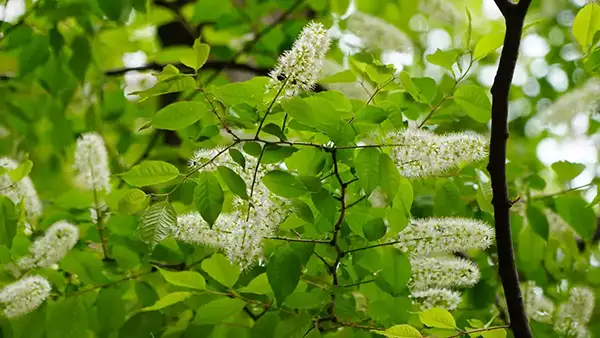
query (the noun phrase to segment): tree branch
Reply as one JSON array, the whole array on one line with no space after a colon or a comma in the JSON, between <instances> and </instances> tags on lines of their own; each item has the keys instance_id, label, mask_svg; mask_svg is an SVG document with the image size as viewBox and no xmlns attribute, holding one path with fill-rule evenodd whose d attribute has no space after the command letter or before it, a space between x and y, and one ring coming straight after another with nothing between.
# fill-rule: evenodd
<instances>
[{"instance_id":1,"label":"tree branch","mask_svg":"<svg viewBox=\"0 0 600 338\"><path fill-rule=\"evenodd\" d=\"M531 338L532 334L525 313L515 261L510 225L509 210L512 204L509 198L506 177L506 147L508 136L508 106L509 94L518 56L524 21L531 0L521 0L518 6L507 0L494 0L505 17L506 31L503 48L497 73L491 90L493 98L491 116L492 114L491 136L489 161L487 169L490 174L493 193L494 216L499 265L499 273L503 286L508 307L511 328L515 336L521 338Z\"/></svg>"},{"instance_id":2,"label":"tree branch","mask_svg":"<svg viewBox=\"0 0 600 338\"><path fill-rule=\"evenodd\" d=\"M211 69L220 71L224 69L239 70L251 72L260 75L266 75L269 73L269 69L256 67L251 65L245 64L234 64L229 62L221 61L207 61L201 69ZM144 66L136 67L128 67L116 69L109 70L105 71L105 75L110 76L120 76L130 71L145 71L154 70L158 71L162 70L165 64L153 63ZM191 70L183 65L179 64L175 66L179 69L184 71L186 70Z\"/></svg>"}]
</instances>

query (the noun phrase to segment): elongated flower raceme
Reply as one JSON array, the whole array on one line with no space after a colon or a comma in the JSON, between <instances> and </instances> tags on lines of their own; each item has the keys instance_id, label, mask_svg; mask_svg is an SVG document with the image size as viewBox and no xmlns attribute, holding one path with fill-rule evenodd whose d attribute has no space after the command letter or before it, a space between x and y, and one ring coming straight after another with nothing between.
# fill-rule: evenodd
<instances>
[{"instance_id":1,"label":"elongated flower raceme","mask_svg":"<svg viewBox=\"0 0 600 338\"><path fill-rule=\"evenodd\" d=\"M554 326L555 331L570 337L584 337L588 334L586 326L590 321L595 305L595 294L590 288L581 286L582 287L573 287L570 291L568 301L561 304L557 310Z\"/></svg>"},{"instance_id":2,"label":"elongated flower raceme","mask_svg":"<svg viewBox=\"0 0 600 338\"><path fill-rule=\"evenodd\" d=\"M319 74L322 68L326 53L328 52L331 40L325 27L321 23L310 22L302 31L290 50L283 53L280 57L276 66L269 75L271 78L267 89L281 90L284 96L294 96L303 91L311 91L319 77Z\"/></svg>"},{"instance_id":3,"label":"elongated flower raceme","mask_svg":"<svg viewBox=\"0 0 600 338\"><path fill-rule=\"evenodd\" d=\"M40 216L43 211L43 207L33 183L29 177L24 177L17 182L13 182L8 174L2 174L0 177L0 195L4 195L16 204L23 202L26 214L29 219L34 219ZM10 170L15 169L20 165L11 158L3 157L0 160L0 167Z\"/></svg>"},{"instance_id":4,"label":"elongated flower raceme","mask_svg":"<svg viewBox=\"0 0 600 338\"><path fill-rule=\"evenodd\" d=\"M424 290L432 288L472 287L479 281L480 275L478 266L472 262L462 258L446 257L418 257L411 260L412 275L408 285L413 290Z\"/></svg>"},{"instance_id":5,"label":"elongated flower raceme","mask_svg":"<svg viewBox=\"0 0 600 338\"><path fill-rule=\"evenodd\" d=\"M439 289L435 288L421 291L412 292L412 297L419 306L421 311L436 307L443 308L447 310L451 311L457 308L461 301L461 293L456 291L441 288Z\"/></svg>"},{"instance_id":6,"label":"elongated flower raceme","mask_svg":"<svg viewBox=\"0 0 600 338\"><path fill-rule=\"evenodd\" d=\"M402 175L409 178L417 178L440 174L460 167L465 164L476 162L486 159L488 152L488 141L480 135L471 133L455 133L443 135L437 135L429 131L418 129L407 129L401 132L389 134L387 143L398 145L392 148L393 158Z\"/></svg>"},{"instance_id":7,"label":"elongated flower raceme","mask_svg":"<svg viewBox=\"0 0 600 338\"><path fill-rule=\"evenodd\" d=\"M554 303L543 294L543 288L536 286L535 282L531 281L528 281L521 286L523 293L523 300L527 317L536 321L551 324L555 308Z\"/></svg>"},{"instance_id":8,"label":"elongated flower raceme","mask_svg":"<svg viewBox=\"0 0 600 338\"><path fill-rule=\"evenodd\" d=\"M25 270L37 267L45 268L57 263L71 250L78 240L79 236L78 228L71 224L65 221L58 221L49 227L43 236L34 241L30 248L30 254L21 258L17 263L18 267L22 270Z\"/></svg>"},{"instance_id":9,"label":"elongated flower raceme","mask_svg":"<svg viewBox=\"0 0 600 338\"><path fill-rule=\"evenodd\" d=\"M215 248L225 253L231 262L238 265L243 269L249 268L263 258L263 238L274 235L283 221L293 212L288 201L272 194L260 180L268 171L277 168L273 165L261 165L256 172L256 179L252 195L253 204L249 209L247 202L235 196L230 211L220 214L211 229L199 213L195 212L179 215L177 224L171 231L173 237L179 241ZM257 163L256 159L248 156L245 160L245 168L238 164L225 152L217 157L222 148L202 149L195 152L189 162L191 169L213 170L220 166L226 166L235 172L245 182L247 187L251 187Z\"/></svg>"},{"instance_id":10,"label":"elongated flower raceme","mask_svg":"<svg viewBox=\"0 0 600 338\"><path fill-rule=\"evenodd\" d=\"M111 173L109 167L108 157L104 141L100 135L94 132L90 132L82 135L77 141L75 155L75 161L74 166L77 172L76 181L80 186L89 190L101 191L102 190L109 192L111 188L109 180Z\"/></svg>"},{"instance_id":11,"label":"elongated flower raceme","mask_svg":"<svg viewBox=\"0 0 600 338\"><path fill-rule=\"evenodd\" d=\"M422 256L430 253L453 252L461 252L472 249L478 249L483 250L487 248L491 245L494 234L493 229L485 223L478 220L465 218L427 218L412 220L410 224L398 234L396 247L402 251L413 256Z\"/></svg>"},{"instance_id":12,"label":"elongated flower raceme","mask_svg":"<svg viewBox=\"0 0 600 338\"><path fill-rule=\"evenodd\" d=\"M575 114L582 113L587 115L591 115L600 109L600 99L598 95L600 91L600 78L591 78L585 82L582 86L573 89L569 92L561 96L553 103L539 113L539 118L544 122L554 124L571 120Z\"/></svg>"},{"instance_id":13,"label":"elongated flower raceme","mask_svg":"<svg viewBox=\"0 0 600 338\"><path fill-rule=\"evenodd\" d=\"M51 286L47 279L40 276L29 276L31 277L26 277L4 287L0 292L0 304L4 316L10 319L22 316L33 311L41 305L47 298L51 291Z\"/></svg>"},{"instance_id":14,"label":"elongated flower raceme","mask_svg":"<svg viewBox=\"0 0 600 338\"><path fill-rule=\"evenodd\" d=\"M413 48L411 39L405 33L401 31L393 25L388 23L380 18L360 12L354 12L347 20L347 30L360 38L362 44L367 50L374 51L386 50L405 51L409 51Z\"/></svg>"}]
</instances>

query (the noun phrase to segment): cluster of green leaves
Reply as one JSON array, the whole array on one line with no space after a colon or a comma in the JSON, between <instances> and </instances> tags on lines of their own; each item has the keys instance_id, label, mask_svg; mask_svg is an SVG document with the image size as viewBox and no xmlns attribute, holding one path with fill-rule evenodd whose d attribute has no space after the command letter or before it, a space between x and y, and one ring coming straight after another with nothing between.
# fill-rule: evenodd
<instances>
[{"instance_id":1,"label":"cluster of green leaves","mask_svg":"<svg viewBox=\"0 0 600 338\"><path fill-rule=\"evenodd\" d=\"M370 54L360 53L349 58L350 68L321 80L320 85L362 83L372 87L367 100L349 98L337 90L309 93L270 107L275 93L265 93L266 77L256 76L244 82L228 82L240 74L213 77L216 68L243 62L261 73L272 66L282 51L290 46L307 19L302 13L308 12L327 23L333 12L344 13L350 1L247 1L242 9L235 1L190 1L178 10L179 1L40 0L33 4L27 1L27 14L23 23L0 25L0 126L0 154L15 157L31 154L16 170L0 170L16 181L30 174L46 207L34 237L55 221L66 218L79 226L81 241L54 269L36 271L52 281L53 297L33 313L14 321L1 320L2 334L8 337L368 337L378 335L393 337L505 337L501 317L488 321L501 287L493 253L466 252L481 267L482 281L467 292L454 316L440 309L419 312L409 297L410 264L406 256L389 245L412 217L459 216L492 220L491 187L482 163L437 177L410 181L400 175L388 147L363 147L361 142L378 145L386 135L412 124L425 128L435 125L439 133L471 129L485 134L491 106L488 92L473 76L479 66L495 63L503 40L502 22L490 23L489 33L480 33L482 10L480 1L469 1L463 20L458 25L428 23L462 39L461 47L435 51L422 59L416 54L415 64L398 73ZM600 251L594 243L597 223L594 209L600 197L590 203L568 183L583 172L582 164L560 161L547 168L536 156L536 146L548 133L530 139L524 131L530 117L525 114L511 122L508 171L510 196L522 196L522 210L511 215L518 267L526 279L533 280L558 302L567 296L558 285L583 283L600 288L600 268L593 264ZM283 164L284 170L269 171L261 180L272 193L290 200L296 211L279 226L279 239L264 240L265 260L247 272L230 263L224 254L203 246L178 243L170 236L178 214L196 210L210 226L229 208L233 197L261 205L252 199L251 186L227 166L188 169L186 162L195 149L225 146L222 154L243 168L250 158L265 164ZM599 72L599 6L591 2L577 13L572 27L562 27L534 1L531 14L542 19L525 30L545 36L558 30L578 43L584 57L574 62L560 59L560 46L553 46L546 60L571 73L580 68L586 72L573 86ZM105 137L114 172L112 192L96 195L73 188L71 163L77 133L96 130ZM423 14L417 1L356 0L358 10L385 19L410 35L417 51L426 50L421 34L410 29L410 19ZM16 229L24 214L9 200L0 196L0 262L6 266L26 253L32 239ZM139 99L131 103L123 93L122 56L143 50L152 68L161 68L152 87L142 84L126 92ZM176 25L183 22L183 31L161 38L163 47L139 32L147 27ZM88 215L96 197L106 202L105 231L99 233ZM538 98L527 98L519 87L512 90L511 99L557 98L559 94L544 82ZM264 13L276 16L292 7L290 17L270 27ZM536 337L554 337L548 325L532 322ZM557 214L571 230L558 232L547 211ZM444 70L439 80L421 74L434 64ZM576 11L569 2L551 1L560 10ZM588 136L596 133L600 124L591 118ZM203 35L184 46L180 36ZM5 284L15 279L7 270L0 277ZM164 106L164 99L174 94L180 100ZM98 243L108 242L107 260ZM329 55L341 61L341 52L335 48ZM244 42L248 32L255 32L248 45ZM463 2L452 2L461 14ZM600 332L597 324L590 325L590 332Z\"/></svg>"}]
</instances>

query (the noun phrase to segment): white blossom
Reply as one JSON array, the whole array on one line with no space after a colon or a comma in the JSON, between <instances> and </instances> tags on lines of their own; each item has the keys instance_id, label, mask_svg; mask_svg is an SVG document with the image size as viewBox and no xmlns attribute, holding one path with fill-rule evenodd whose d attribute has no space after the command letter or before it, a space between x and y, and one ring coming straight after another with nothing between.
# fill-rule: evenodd
<instances>
[{"instance_id":1,"label":"white blossom","mask_svg":"<svg viewBox=\"0 0 600 338\"><path fill-rule=\"evenodd\" d=\"M595 304L595 293L588 287L581 286L579 287L574 287L570 289L568 301L560 304L556 312L556 317L554 325L554 330L560 333L568 335L570 337L586 337L587 331L585 327L591 319Z\"/></svg>"},{"instance_id":2,"label":"white blossom","mask_svg":"<svg viewBox=\"0 0 600 338\"><path fill-rule=\"evenodd\" d=\"M0 292L0 302L4 316L10 319L22 316L33 311L41 305L47 298L51 291L51 286L46 278L39 276L29 276L31 277L26 277L4 287Z\"/></svg>"},{"instance_id":3,"label":"white blossom","mask_svg":"<svg viewBox=\"0 0 600 338\"><path fill-rule=\"evenodd\" d=\"M262 182L261 178L269 171L277 167L271 164L261 164L256 173L256 179L252 193L252 205L248 208L248 202L234 196L232 206L230 210L219 215L211 229L198 212L187 213L179 216L177 224L171 231L173 237L179 241L215 248L225 253L231 262L238 265L243 269L249 268L263 258L263 238L274 235L278 230L281 223L293 212L288 201L272 194ZM246 156L245 167L240 166L225 152L215 158L222 148L202 149L195 152L190 161L190 168L195 169L212 170L221 165L226 166L239 175L246 184L249 196L257 163L254 157ZM207 162L214 158L212 162Z\"/></svg>"},{"instance_id":4,"label":"white blossom","mask_svg":"<svg viewBox=\"0 0 600 338\"><path fill-rule=\"evenodd\" d=\"M419 257L411 259L412 275L408 285L413 290L424 290L432 288L471 287L479 281L480 273L477 264L465 259L452 257L445 257Z\"/></svg>"},{"instance_id":5,"label":"white blossom","mask_svg":"<svg viewBox=\"0 0 600 338\"><path fill-rule=\"evenodd\" d=\"M2 174L0 177L0 195L4 195L16 204L23 202L26 214L29 219L34 219L40 216L43 211L43 207L33 183L31 179L27 176L14 183L8 174ZM12 159L3 156L0 160L0 167L10 170L17 168L19 164Z\"/></svg>"},{"instance_id":6,"label":"white blossom","mask_svg":"<svg viewBox=\"0 0 600 338\"><path fill-rule=\"evenodd\" d=\"M581 113L589 115L596 113L600 110L600 98L597 93L600 93L600 79L596 78L590 78L581 86L573 89L564 95L560 95L556 101L541 111L537 114L542 121L553 124L569 121L577 114Z\"/></svg>"},{"instance_id":7,"label":"white blossom","mask_svg":"<svg viewBox=\"0 0 600 338\"><path fill-rule=\"evenodd\" d=\"M55 223L48 228L43 236L34 241L29 250L29 255L20 258L17 264L20 269L25 270L37 267L45 268L59 262L73 247L77 243L79 236L78 228L64 220Z\"/></svg>"},{"instance_id":8,"label":"white blossom","mask_svg":"<svg viewBox=\"0 0 600 338\"><path fill-rule=\"evenodd\" d=\"M432 132L419 129L406 129L406 130L389 134L387 142L395 145L392 149L393 158L402 175L409 178L416 178L440 174L453 169L458 169L464 164L480 161L488 157L488 141L480 135L471 133L454 133L443 135L437 135Z\"/></svg>"},{"instance_id":9,"label":"white blossom","mask_svg":"<svg viewBox=\"0 0 600 338\"><path fill-rule=\"evenodd\" d=\"M367 50L384 50L409 51L413 48L411 39L405 33L401 31L393 25L388 23L380 18L356 11L347 20L347 30L351 33L360 38L361 44L365 46Z\"/></svg>"},{"instance_id":10,"label":"white blossom","mask_svg":"<svg viewBox=\"0 0 600 338\"><path fill-rule=\"evenodd\" d=\"M436 307L442 308L451 311L457 308L461 301L461 296L460 292L441 288L443 289L429 289L421 291L412 292L412 296L419 305L421 311Z\"/></svg>"},{"instance_id":11,"label":"white blossom","mask_svg":"<svg viewBox=\"0 0 600 338\"><path fill-rule=\"evenodd\" d=\"M326 53L328 52L331 40L325 27L319 23L311 22L305 26L290 50L286 51L279 57L277 65L269 74L271 78L267 88L279 91L280 89L284 96L294 96L303 91L311 91L319 77L320 72L322 68Z\"/></svg>"},{"instance_id":12,"label":"white blossom","mask_svg":"<svg viewBox=\"0 0 600 338\"><path fill-rule=\"evenodd\" d=\"M551 300L544 296L543 288L536 286L535 281L528 281L521 286L523 293L523 300L527 317L536 321L551 324L555 308L554 304Z\"/></svg>"},{"instance_id":13,"label":"white blossom","mask_svg":"<svg viewBox=\"0 0 600 338\"><path fill-rule=\"evenodd\" d=\"M450 252L461 252L472 249L478 249L483 250L489 247L492 243L494 232L492 228L482 221L466 218L455 217L453 218L429 218L412 220L410 224L398 234L397 239L399 242L395 247L413 256L419 256L431 253Z\"/></svg>"},{"instance_id":14,"label":"white blossom","mask_svg":"<svg viewBox=\"0 0 600 338\"><path fill-rule=\"evenodd\" d=\"M84 188L98 191L102 190L109 192L111 188L109 180L111 174L109 166L109 162L105 144L103 139L98 133L90 132L82 135L77 141L75 155L75 161L74 166L76 170L76 182Z\"/></svg>"}]
</instances>

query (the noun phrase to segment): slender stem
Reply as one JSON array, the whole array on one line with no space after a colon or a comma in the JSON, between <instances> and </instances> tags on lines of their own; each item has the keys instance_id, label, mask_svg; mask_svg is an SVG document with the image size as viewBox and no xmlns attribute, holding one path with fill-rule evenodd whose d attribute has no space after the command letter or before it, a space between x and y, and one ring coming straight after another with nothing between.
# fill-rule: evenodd
<instances>
[{"instance_id":1,"label":"slender stem","mask_svg":"<svg viewBox=\"0 0 600 338\"><path fill-rule=\"evenodd\" d=\"M507 325L500 325L502 326L498 326L483 328L466 331L462 331L457 334L450 336L446 337L449 338L456 338L470 335L474 333L485 332L509 328L511 326Z\"/></svg>"},{"instance_id":2,"label":"slender stem","mask_svg":"<svg viewBox=\"0 0 600 338\"><path fill-rule=\"evenodd\" d=\"M261 120L258 128L255 135L255 139L257 139L264 123L272 108L277 100L277 99L285 87L287 83L287 78L282 84L275 96L268 107L265 113L265 114Z\"/></svg>"},{"instance_id":3,"label":"slender stem","mask_svg":"<svg viewBox=\"0 0 600 338\"><path fill-rule=\"evenodd\" d=\"M386 81L382 86L378 86L373 93L372 93L367 101L364 106L365 106L369 105L379 91L380 91L384 88L390 83L395 80L395 77L393 75L390 80ZM354 115L348 122L348 123L352 123L355 118ZM364 89L364 85L363 83L363 87Z\"/></svg>"},{"instance_id":4,"label":"slender stem","mask_svg":"<svg viewBox=\"0 0 600 338\"><path fill-rule=\"evenodd\" d=\"M296 238L280 237L277 236L273 237L264 237L265 239L278 240L290 242L302 242L306 243L325 244L330 244L331 240L327 240L307 239Z\"/></svg>"},{"instance_id":5,"label":"slender stem","mask_svg":"<svg viewBox=\"0 0 600 338\"><path fill-rule=\"evenodd\" d=\"M594 183L591 182L580 186L574 187L554 193L548 194L546 195L534 196L530 199L534 200L537 200L549 198L565 194L574 191L582 189L590 188Z\"/></svg>"},{"instance_id":6,"label":"slender stem","mask_svg":"<svg viewBox=\"0 0 600 338\"><path fill-rule=\"evenodd\" d=\"M471 55L471 59L468 67L465 71L459 78L455 80L455 82L451 88L438 103L437 105L433 107L426 117L419 123L418 127L419 129L423 127L428 120L428 119L432 117L433 115L447 100L451 96L458 85L466 76L472 67L474 62L472 54Z\"/></svg>"},{"instance_id":7,"label":"slender stem","mask_svg":"<svg viewBox=\"0 0 600 338\"><path fill-rule=\"evenodd\" d=\"M491 133L489 161L487 169L490 174L493 194L492 203L493 204L500 277L503 285L512 330L515 337L524 338L531 338L532 335L525 312L516 265L511 233L509 210L512 204L508 194L506 171L506 148L508 136L508 105L510 89L517 61L524 22L531 0L521 0L517 5L509 0L495 0L505 19L506 31L504 42L497 73L491 90L492 94Z\"/></svg>"},{"instance_id":8,"label":"slender stem","mask_svg":"<svg viewBox=\"0 0 600 338\"><path fill-rule=\"evenodd\" d=\"M369 283L374 282L378 279L375 278L373 279L371 279L363 281L350 284L341 285L340 287L346 288L355 287L353 286L358 286L360 285Z\"/></svg>"},{"instance_id":9,"label":"slender stem","mask_svg":"<svg viewBox=\"0 0 600 338\"><path fill-rule=\"evenodd\" d=\"M342 179L339 170L337 155L337 150L333 149L331 152L334 168L334 174L340 186L340 214L334 226L333 233L333 237L330 244L336 250L336 259L330 270L333 278L333 289L339 288L339 278L337 272L337 270L345 253L340 247L339 242L340 231L344 220L347 207L345 202L347 185ZM328 311L329 316L333 318L337 321L337 317L335 311L336 293L331 291L330 298L330 305Z\"/></svg>"},{"instance_id":10,"label":"slender stem","mask_svg":"<svg viewBox=\"0 0 600 338\"><path fill-rule=\"evenodd\" d=\"M362 196L355 201L349 204L347 204L349 205L345 208L348 209L356 205L367 198L367 195L363 195L365 196Z\"/></svg>"},{"instance_id":11,"label":"slender stem","mask_svg":"<svg viewBox=\"0 0 600 338\"><path fill-rule=\"evenodd\" d=\"M139 278L140 277L154 273L156 270L147 271L131 275L115 281L103 284L95 285L89 288L70 293L63 295L66 297L73 297L77 296L96 290L116 285L123 282Z\"/></svg>"},{"instance_id":12,"label":"slender stem","mask_svg":"<svg viewBox=\"0 0 600 338\"><path fill-rule=\"evenodd\" d=\"M345 251L346 254L356 252L370 249L379 247L388 246L400 243L405 241L403 241L397 240L399 241L394 241L390 242L380 243L364 247L353 249L352 249Z\"/></svg>"},{"instance_id":13,"label":"slender stem","mask_svg":"<svg viewBox=\"0 0 600 338\"><path fill-rule=\"evenodd\" d=\"M217 110L214 104L214 100L211 99L203 88L200 88L200 90L203 94L211 106L211 110L213 113L217 118L222 126L235 140L239 140L240 138L228 127L226 123L221 117L217 111Z\"/></svg>"}]
</instances>

